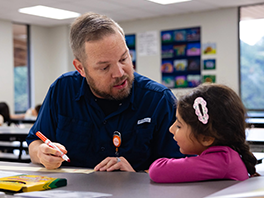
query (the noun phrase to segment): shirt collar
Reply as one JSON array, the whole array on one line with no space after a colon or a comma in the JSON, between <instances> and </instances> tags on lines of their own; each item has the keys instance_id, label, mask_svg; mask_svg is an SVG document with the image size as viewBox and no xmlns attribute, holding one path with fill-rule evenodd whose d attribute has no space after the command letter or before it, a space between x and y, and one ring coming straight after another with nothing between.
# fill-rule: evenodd
<instances>
[{"instance_id":1,"label":"shirt collar","mask_svg":"<svg viewBox=\"0 0 264 198\"><path fill-rule=\"evenodd\" d=\"M82 77L82 81L81 86L79 90L76 95L75 100L77 101L81 99L81 98L85 93L86 92L91 92L88 85L85 77Z\"/></svg>"}]
</instances>

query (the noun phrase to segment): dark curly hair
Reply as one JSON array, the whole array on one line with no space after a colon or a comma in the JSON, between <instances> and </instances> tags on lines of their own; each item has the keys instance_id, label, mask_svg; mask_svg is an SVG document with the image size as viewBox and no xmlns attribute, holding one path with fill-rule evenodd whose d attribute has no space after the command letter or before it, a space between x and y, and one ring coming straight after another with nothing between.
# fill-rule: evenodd
<instances>
[{"instance_id":1,"label":"dark curly hair","mask_svg":"<svg viewBox=\"0 0 264 198\"><path fill-rule=\"evenodd\" d=\"M246 141L245 134L246 124L245 120L246 116L246 111L244 106L239 96L230 88L224 85L207 83L198 86L192 90L189 94L182 96L178 98L177 107L178 112L186 123L191 126L193 135L198 140L200 134L215 138L214 143L210 146L227 146L238 152L246 167L249 174L253 176L256 172L255 166L257 161L254 155L250 152L249 147ZM194 109L193 106L194 100L198 97L202 97L207 103L209 119L207 124L203 124L203 123L199 121Z\"/></svg>"}]
</instances>

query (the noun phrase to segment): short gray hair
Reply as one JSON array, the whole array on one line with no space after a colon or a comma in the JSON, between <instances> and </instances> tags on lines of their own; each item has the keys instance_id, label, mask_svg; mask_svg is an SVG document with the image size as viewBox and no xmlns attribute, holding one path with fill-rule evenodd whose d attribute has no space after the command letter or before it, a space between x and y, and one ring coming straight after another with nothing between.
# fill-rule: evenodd
<instances>
[{"instance_id":1,"label":"short gray hair","mask_svg":"<svg viewBox=\"0 0 264 198\"><path fill-rule=\"evenodd\" d=\"M84 14L79 17L71 24L70 35L70 44L74 55L77 60L81 61L85 61L87 57L86 58L85 47L85 42L92 41L96 41L102 39L104 36L114 34L118 31L124 36L124 32L122 28L113 20L110 18L106 16L90 12L85 14Z\"/></svg>"}]
</instances>

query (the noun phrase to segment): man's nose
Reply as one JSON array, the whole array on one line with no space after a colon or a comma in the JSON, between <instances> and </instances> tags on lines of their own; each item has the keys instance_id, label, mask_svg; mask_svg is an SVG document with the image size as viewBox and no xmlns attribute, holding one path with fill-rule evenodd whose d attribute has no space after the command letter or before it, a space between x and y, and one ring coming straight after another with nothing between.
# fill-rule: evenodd
<instances>
[{"instance_id":1,"label":"man's nose","mask_svg":"<svg viewBox=\"0 0 264 198\"><path fill-rule=\"evenodd\" d=\"M114 78L118 78L123 76L125 72L124 73L123 65L121 63L117 63L115 67L114 66L114 70L112 76Z\"/></svg>"}]
</instances>

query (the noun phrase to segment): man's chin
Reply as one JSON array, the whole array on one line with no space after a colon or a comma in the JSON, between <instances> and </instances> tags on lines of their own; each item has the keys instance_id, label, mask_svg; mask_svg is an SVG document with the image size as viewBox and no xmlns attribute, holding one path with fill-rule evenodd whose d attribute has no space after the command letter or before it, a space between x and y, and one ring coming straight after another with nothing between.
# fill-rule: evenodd
<instances>
[{"instance_id":1,"label":"man's chin","mask_svg":"<svg viewBox=\"0 0 264 198\"><path fill-rule=\"evenodd\" d=\"M118 100L122 100L128 97L130 93L130 88L129 91L127 87L126 89L119 90L115 93L112 94L113 99Z\"/></svg>"}]
</instances>

